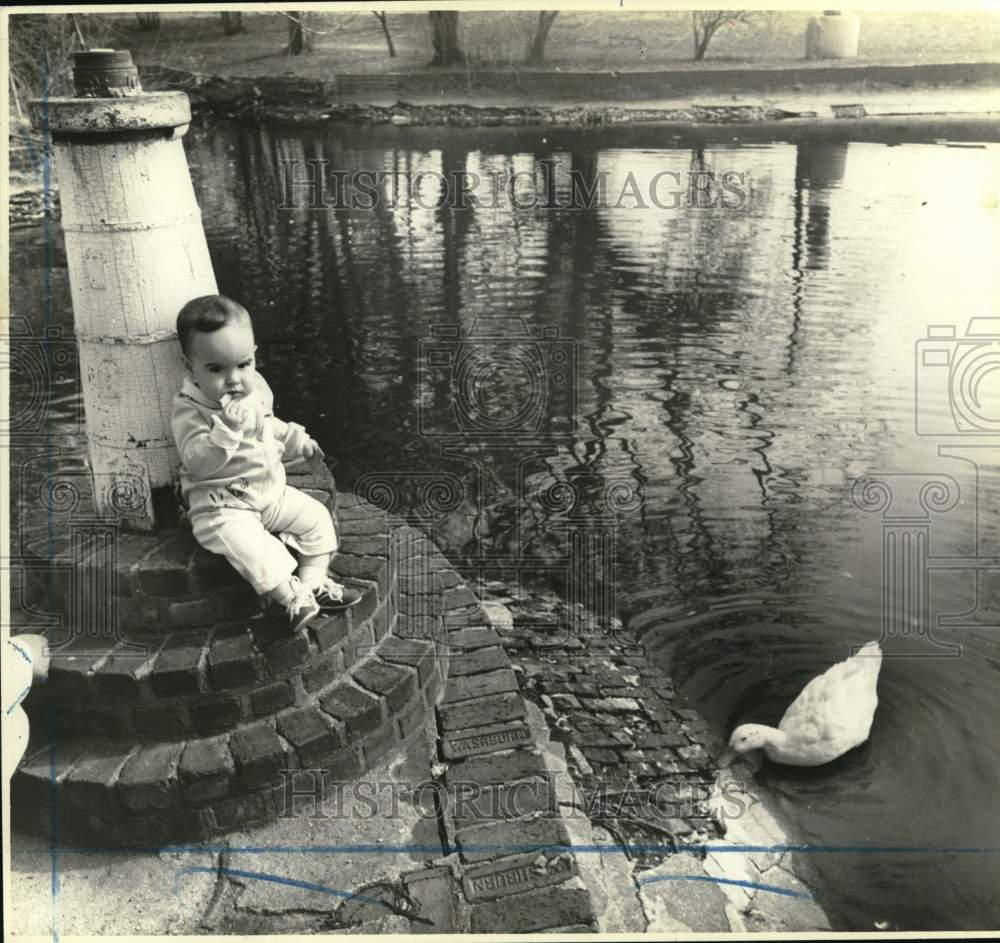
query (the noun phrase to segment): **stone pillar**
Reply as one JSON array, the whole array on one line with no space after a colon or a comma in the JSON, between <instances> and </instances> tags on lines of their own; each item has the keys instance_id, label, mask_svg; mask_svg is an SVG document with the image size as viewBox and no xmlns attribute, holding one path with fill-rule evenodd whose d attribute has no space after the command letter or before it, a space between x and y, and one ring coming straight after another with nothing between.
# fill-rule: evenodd
<instances>
[{"instance_id":1,"label":"stone pillar","mask_svg":"<svg viewBox=\"0 0 1000 943\"><path fill-rule=\"evenodd\" d=\"M176 313L192 297L218 292L181 140L191 119L189 101L183 92L142 92L127 52L94 51L75 54L75 79L79 97L44 99L30 103L34 127L51 135L58 180L79 358L89 451L98 514L116 517L125 527L150 531L175 515L173 492L179 462L170 431L171 400L181 383L184 371L175 334ZM127 80L108 79L108 70L93 67L112 58L117 67L125 59Z\"/></svg>"}]
</instances>

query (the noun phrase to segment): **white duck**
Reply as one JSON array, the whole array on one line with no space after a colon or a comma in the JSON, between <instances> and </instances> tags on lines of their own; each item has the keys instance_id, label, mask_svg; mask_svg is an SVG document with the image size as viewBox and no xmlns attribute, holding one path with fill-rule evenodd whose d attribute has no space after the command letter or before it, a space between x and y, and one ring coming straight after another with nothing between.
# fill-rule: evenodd
<instances>
[{"instance_id":1,"label":"white duck","mask_svg":"<svg viewBox=\"0 0 1000 943\"><path fill-rule=\"evenodd\" d=\"M811 680L787 709L776 728L760 724L742 724L733 731L729 744L731 750L741 754L761 747L770 760L783 764L799 766L818 766L832 761L868 738L877 703L876 685L882 662L882 655L878 642L874 641L866 644L853 656L830 667L827 671Z\"/></svg>"}]
</instances>

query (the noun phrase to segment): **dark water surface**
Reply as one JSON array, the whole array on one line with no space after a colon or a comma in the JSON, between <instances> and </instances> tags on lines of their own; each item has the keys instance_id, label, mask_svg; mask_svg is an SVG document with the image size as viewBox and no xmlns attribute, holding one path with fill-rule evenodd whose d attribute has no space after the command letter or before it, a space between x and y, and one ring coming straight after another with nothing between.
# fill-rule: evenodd
<instances>
[{"instance_id":1,"label":"dark water surface","mask_svg":"<svg viewBox=\"0 0 1000 943\"><path fill-rule=\"evenodd\" d=\"M996 723L1000 710L997 570L975 574L973 557L1000 555L998 484L1000 397L998 338L964 340L969 319L998 313L1000 145L943 141L937 132L899 146L798 132L793 140L742 140L734 128L683 138L661 129L507 131L255 129L225 124L192 128L186 143L221 290L243 301L256 319L261 369L275 391L278 414L305 423L335 460L338 482L406 511L474 572L540 577L592 605L616 606L689 699L722 728L750 719L773 723L809 678L850 653L849 645L882 636L882 512L862 510L852 498L852 483L866 475L894 475L892 513L914 534L926 522L931 557L966 557L966 568L937 569L929 579L929 617L951 616L952 627L885 637L879 708L869 743L825 768L801 772L764 764L761 774L805 842L854 850L813 854L824 902L839 929L988 928L1000 923L1000 812ZM280 160L326 160L337 170L520 173L515 206L480 189L475 208L435 208L435 177L418 196L371 208L315 210L298 190L288 210ZM16 236L13 251L14 314L41 325L42 233L32 229ZM533 206L529 175L543 172L548 161L558 204L571 167L591 182L605 172L609 199L589 209ZM959 388L916 344L933 324L956 325L956 339L943 345L981 357L975 384ZM751 195L740 207L689 208L691 172L741 173ZM53 248L53 323L70 326L64 257ZM55 387L62 432L79 404L76 380ZM635 205L661 171L678 194L657 193L665 207ZM918 499L921 485L942 475L955 500ZM59 462L80 464L80 438L62 435ZM945 443L965 451L947 458L937 452Z\"/></svg>"}]
</instances>

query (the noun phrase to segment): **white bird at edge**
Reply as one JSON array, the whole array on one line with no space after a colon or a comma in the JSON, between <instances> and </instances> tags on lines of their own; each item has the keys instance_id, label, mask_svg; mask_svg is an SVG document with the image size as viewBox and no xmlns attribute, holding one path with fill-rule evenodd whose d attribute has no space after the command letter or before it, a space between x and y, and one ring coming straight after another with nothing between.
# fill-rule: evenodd
<instances>
[{"instance_id":1,"label":"white bird at edge","mask_svg":"<svg viewBox=\"0 0 1000 943\"><path fill-rule=\"evenodd\" d=\"M811 680L787 709L776 728L760 724L742 724L733 731L729 743L729 749L739 754L762 748L767 757L774 762L798 766L817 766L830 762L868 739L878 701L876 688L883 655L877 640L866 644L856 653Z\"/></svg>"}]
</instances>

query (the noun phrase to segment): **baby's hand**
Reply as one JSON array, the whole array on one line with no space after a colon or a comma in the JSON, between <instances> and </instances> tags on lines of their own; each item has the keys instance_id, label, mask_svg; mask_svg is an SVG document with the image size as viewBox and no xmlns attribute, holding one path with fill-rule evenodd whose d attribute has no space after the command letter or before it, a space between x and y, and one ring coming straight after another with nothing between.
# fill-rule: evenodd
<instances>
[{"instance_id":1,"label":"baby's hand","mask_svg":"<svg viewBox=\"0 0 1000 943\"><path fill-rule=\"evenodd\" d=\"M245 403L238 399L234 399L231 395L227 394L220 401L223 407L222 416L223 421L233 432L240 432L249 426L253 418L252 412Z\"/></svg>"},{"instance_id":2,"label":"baby's hand","mask_svg":"<svg viewBox=\"0 0 1000 943\"><path fill-rule=\"evenodd\" d=\"M308 459L312 458L314 454L323 455L322 451L316 441L308 436L304 443L302 453L305 458Z\"/></svg>"}]
</instances>

